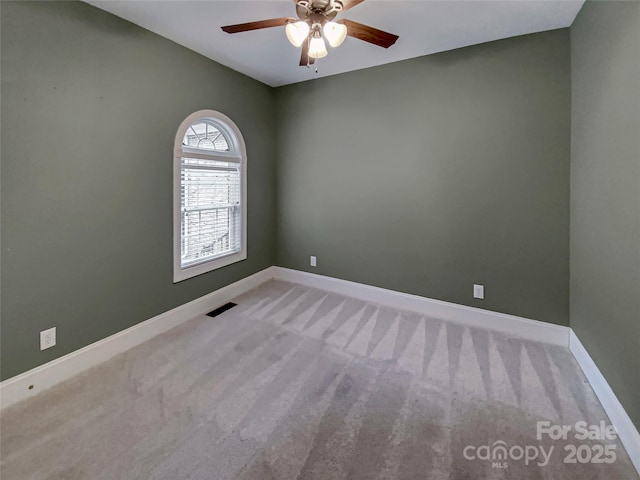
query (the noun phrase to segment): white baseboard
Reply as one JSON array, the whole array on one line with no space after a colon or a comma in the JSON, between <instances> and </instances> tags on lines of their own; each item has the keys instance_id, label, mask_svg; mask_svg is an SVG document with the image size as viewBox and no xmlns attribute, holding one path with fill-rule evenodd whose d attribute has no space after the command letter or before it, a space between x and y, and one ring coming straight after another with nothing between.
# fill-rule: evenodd
<instances>
[{"instance_id":1,"label":"white baseboard","mask_svg":"<svg viewBox=\"0 0 640 480\"><path fill-rule=\"evenodd\" d=\"M312 287L357 298L369 302L386 305L397 309L413 311L432 317L499 331L512 336L569 347L569 328L535 320L447 302L358 283L310 273L281 267L275 267L274 277L280 280L303 284Z\"/></svg>"},{"instance_id":2,"label":"white baseboard","mask_svg":"<svg viewBox=\"0 0 640 480\"><path fill-rule=\"evenodd\" d=\"M616 429L618 435L639 475L640 473L640 434L599 369L573 330L570 333L570 342L569 346L570 350L580 366L613 425Z\"/></svg>"},{"instance_id":3,"label":"white baseboard","mask_svg":"<svg viewBox=\"0 0 640 480\"><path fill-rule=\"evenodd\" d=\"M5 408L19 401L35 395L94 366L130 349L195 317L203 314L252 289L274 277L275 267L270 267L199 298L156 316L115 334L0 383L0 408Z\"/></svg>"}]
</instances>

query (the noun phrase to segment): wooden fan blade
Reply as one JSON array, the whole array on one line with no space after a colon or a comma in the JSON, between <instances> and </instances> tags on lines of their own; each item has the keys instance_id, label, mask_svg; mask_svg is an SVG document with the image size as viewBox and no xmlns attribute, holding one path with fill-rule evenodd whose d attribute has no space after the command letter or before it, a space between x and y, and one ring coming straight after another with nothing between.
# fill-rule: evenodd
<instances>
[{"instance_id":1,"label":"wooden fan blade","mask_svg":"<svg viewBox=\"0 0 640 480\"><path fill-rule=\"evenodd\" d=\"M347 35L379 46L384 48L388 48L394 44L399 37L393 34L362 24L346 19L342 19L337 22L344 24L347 28Z\"/></svg>"},{"instance_id":2,"label":"wooden fan blade","mask_svg":"<svg viewBox=\"0 0 640 480\"><path fill-rule=\"evenodd\" d=\"M343 12L363 2L365 0L340 0L343 6L342 10Z\"/></svg>"},{"instance_id":3,"label":"wooden fan blade","mask_svg":"<svg viewBox=\"0 0 640 480\"><path fill-rule=\"evenodd\" d=\"M233 25L224 26L220 28L227 33L236 33L260 29L283 26L292 21L295 21L295 19L291 17L282 17L280 18L276 18Z\"/></svg>"},{"instance_id":4,"label":"wooden fan blade","mask_svg":"<svg viewBox=\"0 0 640 480\"><path fill-rule=\"evenodd\" d=\"M309 62L308 51L308 41L304 41L302 45L300 62L299 65L302 66L307 66Z\"/></svg>"},{"instance_id":5,"label":"wooden fan blade","mask_svg":"<svg viewBox=\"0 0 640 480\"><path fill-rule=\"evenodd\" d=\"M307 38L307 40L303 42L302 47L300 62L299 66L306 66L311 65L315 63L315 58L309 57L308 54L309 43Z\"/></svg>"}]
</instances>

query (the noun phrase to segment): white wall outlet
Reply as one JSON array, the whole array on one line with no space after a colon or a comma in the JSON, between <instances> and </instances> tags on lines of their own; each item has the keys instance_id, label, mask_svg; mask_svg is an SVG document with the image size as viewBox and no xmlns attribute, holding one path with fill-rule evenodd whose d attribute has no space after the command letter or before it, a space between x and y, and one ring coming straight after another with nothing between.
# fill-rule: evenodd
<instances>
[{"instance_id":1,"label":"white wall outlet","mask_svg":"<svg viewBox=\"0 0 640 480\"><path fill-rule=\"evenodd\" d=\"M484 299L484 285L474 284L473 293L473 297L477 299Z\"/></svg>"},{"instance_id":2,"label":"white wall outlet","mask_svg":"<svg viewBox=\"0 0 640 480\"><path fill-rule=\"evenodd\" d=\"M310 264L312 267L316 267L317 263L316 258L316 256L310 256Z\"/></svg>"},{"instance_id":3,"label":"white wall outlet","mask_svg":"<svg viewBox=\"0 0 640 480\"><path fill-rule=\"evenodd\" d=\"M47 330L40 332L40 349L42 350L47 349L56 345L56 326Z\"/></svg>"}]
</instances>

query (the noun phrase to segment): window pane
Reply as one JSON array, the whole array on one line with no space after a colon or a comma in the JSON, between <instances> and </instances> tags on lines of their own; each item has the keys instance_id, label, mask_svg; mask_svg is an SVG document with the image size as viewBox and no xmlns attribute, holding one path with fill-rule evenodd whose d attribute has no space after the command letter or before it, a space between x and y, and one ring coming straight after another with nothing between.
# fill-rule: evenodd
<instances>
[{"instance_id":1,"label":"window pane","mask_svg":"<svg viewBox=\"0 0 640 480\"><path fill-rule=\"evenodd\" d=\"M212 123L205 121L201 121L190 126L185 134L183 141L183 145L194 148L212 151L230 151L227 140L219 129Z\"/></svg>"},{"instance_id":2,"label":"window pane","mask_svg":"<svg viewBox=\"0 0 640 480\"><path fill-rule=\"evenodd\" d=\"M241 246L240 235L240 174L238 165L222 162L209 162L206 166L199 163L192 163L192 159L183 158L181 170L181 260L182 266L200 262L218 256L239 251Z\"/></svg>"}]
</instances>

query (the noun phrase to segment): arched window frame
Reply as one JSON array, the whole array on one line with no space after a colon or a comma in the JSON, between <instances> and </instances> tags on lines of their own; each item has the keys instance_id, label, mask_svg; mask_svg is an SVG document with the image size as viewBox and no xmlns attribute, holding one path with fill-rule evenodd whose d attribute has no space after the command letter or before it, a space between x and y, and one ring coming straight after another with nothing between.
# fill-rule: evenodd
<instances>
[{"instance_id":1,"label":"arched window frame","mask_svg":"<svg viewBox=\"0 0 640 480\"><path fill-rule=\"evenodd\" d=\"M174 272L173 277L174 283L247 259L247 158L246 149L243 137L238 127L232 120L222 113L212 110L200 110L190 115L183 121L178 129L174 142L173 197L174 230L173 247ZM182 180L182 159L186 156L190 158L199 158L225 162L238 163L240 167L240 251L225 254L191 265L183 266L181 258L182 226L181 196ZM199 121L205 121L213 123L226 139L229 147L229 151L207 150L187 147L182 143L188 129Z\"/></svg>"}]
</instances>

